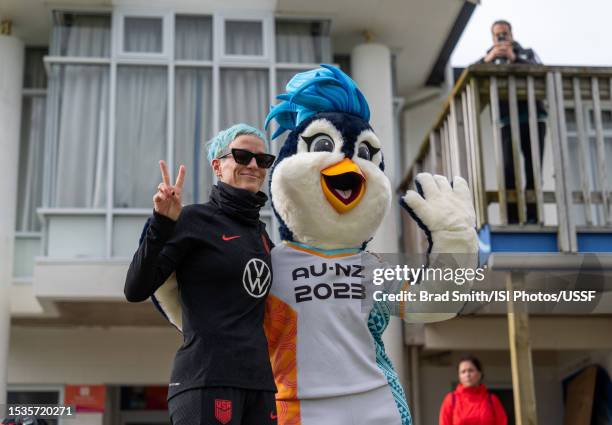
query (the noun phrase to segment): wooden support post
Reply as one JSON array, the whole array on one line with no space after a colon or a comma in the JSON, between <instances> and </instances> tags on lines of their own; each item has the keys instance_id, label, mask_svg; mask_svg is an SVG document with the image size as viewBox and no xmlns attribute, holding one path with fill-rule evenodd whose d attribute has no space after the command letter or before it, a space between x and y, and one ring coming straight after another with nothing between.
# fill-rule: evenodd
<instances>
[{"instance_id":1,"label":"wooden support post","mask_svg":"<svg viewBox=\"0 0 612 425\"><path fill-rule=\"evenodd\" d=\"M507 287L511 295L508 306L509 345L510 345L513 391L516 425L537 425L537 417L534 378L529 329L529 319L525 304L514 304L512 294L513 289L524 289L524 273L510 272L507 276Z\"/></svg>"}]
</instances>

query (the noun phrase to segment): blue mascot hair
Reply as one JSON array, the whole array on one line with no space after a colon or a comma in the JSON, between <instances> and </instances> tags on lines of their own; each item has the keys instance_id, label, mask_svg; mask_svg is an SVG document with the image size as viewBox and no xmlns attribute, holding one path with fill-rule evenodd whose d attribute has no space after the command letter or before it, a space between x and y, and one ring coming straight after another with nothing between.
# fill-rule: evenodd
<instances>
[{"instance_id":1,"label":"blue mascot hair","mask_svg":"<svg viewBox=\"0 0 612 425\"><path fill-rule=\"evenodd\" d=\"M353 80L338 68L327 64L322 64L320 68L296 74L288 83L286 87L287 92L276 96L282 102L272 107L266 119L265 128L267 128L271 120L275 119L279 126L271 138L274 139L286 131L292 131L302 122L317 113L322 112L341 112L357 116L366 122L370 120L370 111L366 99Z\"/></svg>"},{"instance_id":2,"label":"blue mascot hair","mask_svg":"<svg viewBox=\"0 0 612 425\"><path fill-rule=\"evenodd\" d=\"M239 123L219 132L219 133L206 143L207 151L207 156L209 163L219 155L224 150L228 147L233 140L242 135L254 135L263 141L267 153L269 150L269 144L266 135L260 130L254 127L244 123Z\"/></svg>"}]
</instances>

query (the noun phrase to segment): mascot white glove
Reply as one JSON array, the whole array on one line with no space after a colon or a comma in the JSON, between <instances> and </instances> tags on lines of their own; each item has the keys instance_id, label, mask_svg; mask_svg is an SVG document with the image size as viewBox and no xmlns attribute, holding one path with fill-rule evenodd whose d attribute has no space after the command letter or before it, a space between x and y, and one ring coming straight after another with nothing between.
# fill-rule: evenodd
<instances>
[{"instance_id":1,"label":"mascot white glove","mask_svg":"<svg viewBox=\"0 0 612 425\"><path fill-rule=\"evenodd\" d=\"M402 200L402 204L419 225L427 234L430 244L430 253L470 253L474 254L478 252L478 239L475 228L475 213L470 190L466 181L460 177L455 177L452 187L445 176L421 173L416 176L415 182L418 191L408 190Z\"/></svg>"},{"instance_id":2,"label":"mascot white glove","mask_svg":"<svg viewBox=\"0 0 612 425\"><path fill-rule=\"evenodd\" d=\"M465 254L454 256L455 263L454 267L469 267L473 268L477 267L478 238L475 228L475 212L470 191L467 183L462 177L455 177L452 186L445 176L421 173L416 176L415 183L417 191L409 190L401 200L402 205L425 232L429 241L428 254L449 254L441 257L449 258L455 254ZM463 308L463 303L441 302L439 303L407 303L405 321L414 323L435 322L446 320L455 316ZM444 291L445 285L438 285L434 282L428 282L428 292ZM470 290L471 284L466 283L455 288L465 293Z\"/></svg>"}]
</instances>

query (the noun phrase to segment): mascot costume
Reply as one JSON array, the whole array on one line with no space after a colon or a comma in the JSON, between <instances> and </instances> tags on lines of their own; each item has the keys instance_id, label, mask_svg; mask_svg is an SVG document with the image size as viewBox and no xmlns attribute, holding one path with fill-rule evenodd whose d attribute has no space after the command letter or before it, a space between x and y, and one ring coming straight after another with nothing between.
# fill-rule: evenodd
<instances>
[{"instance_id":1,"label":"mascot costume","mask_svg":"<svg viewBox=\"0 0 612 425\"><path fill-rule=\"evenodd\" d=\"M376 257L365 250L390 206L392 194L390 182L385 175L381 144L369 123L370 115L367 101L352 79L334 66L323 65L318 69L297 74L287 85L285 93L278 96L280 103L272 108L266 120L266 127L273 119L279 124L273 139L289 131L270 175L270 191L273 209L279 222L282 243L272 249L273 281L266 306L265 327L277 389L278 425L411 425L412 421L403 389L384 348L382 335L390 320L390 306L383 302L364 303L369 283L364 273L364 262ZM428 235L430 253L477 253L478 245L471 195L465 180L456 177L452 186L445 177L419 173L416 179L417 192L408 191L400 202ZM154 303L177 328L181 328L181 315L175 280L170 279L155 294ZM455 315L418 313L412 316L419 321L443 320ZM406 317L411 316L411 305L406 305Z\"/></svg>"}]
</instances>

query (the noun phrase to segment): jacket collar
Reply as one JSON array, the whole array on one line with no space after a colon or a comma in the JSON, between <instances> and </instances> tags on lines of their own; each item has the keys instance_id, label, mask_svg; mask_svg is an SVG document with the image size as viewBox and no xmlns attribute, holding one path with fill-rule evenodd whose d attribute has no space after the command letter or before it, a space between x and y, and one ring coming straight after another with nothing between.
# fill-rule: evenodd
<instances>
[{"instance_id":1,"label":"jacket collar","mask_svg":"<svg viewBox=\"0 0 612 425\"><path fill-rule=\"evenodd\" d=\"M229 216L235 219L251 225L255 225L259 223L259 211L265 204L268 198L266 194L260 191L256 193L243 189L234 187L220 181L212 187L210 198L211 202Z\"/></svg>"}]
</instances>

